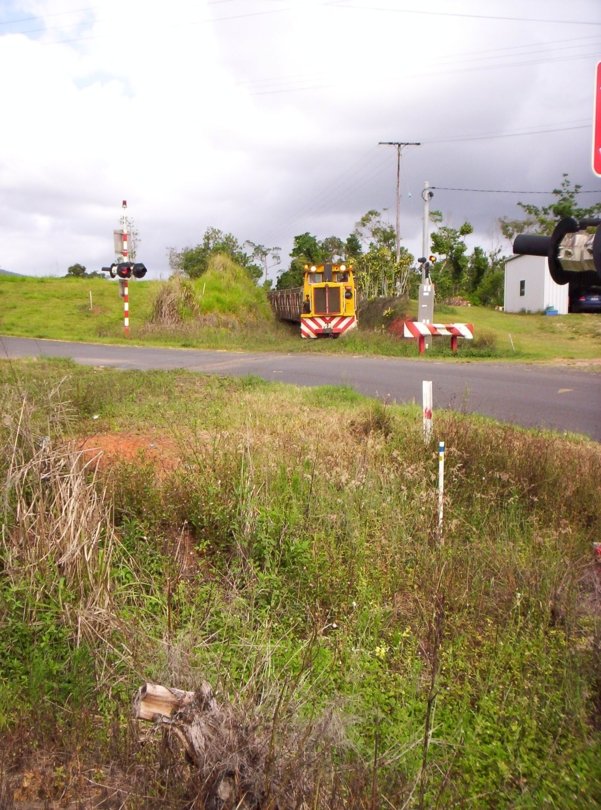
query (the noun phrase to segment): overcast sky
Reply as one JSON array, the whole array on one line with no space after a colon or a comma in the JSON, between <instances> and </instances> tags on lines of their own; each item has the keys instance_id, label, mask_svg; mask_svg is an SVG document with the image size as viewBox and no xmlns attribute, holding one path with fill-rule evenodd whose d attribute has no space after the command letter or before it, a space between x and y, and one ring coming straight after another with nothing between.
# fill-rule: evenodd
<instances>
[{"instance_id":1,"label":"overcast sky","mask_svg":"<svg viewBox=\"0 0 601 810\"><path fill-rule=\"evenodd\" d=\"M396 149L378 141L420 142L401 151L401 241L415 254L421 254L423 181L436 188L432 206L442 211L448 224L473 223L481 247L511 249L500 237L497 217L520 215L516 202L549 203L551 192L565 172L587 192L579 199L584 206L601 200L601 180L591 170L594 69L601 56L601 2L597 0L303 0L105 0L86 6L86 0L0 0L0 268L24 274L61 275L76 261L93 271L114 260L112 230L118 227L123 198L141 236L138 256L154 279L168 276L168 249L197 245L209 225L235 234L236 238L282 248L284 269L294 235L308 231L321 238L334 234L345 238L365 211L378 208L394 225L396 205Z\"/></svg>"}]
</instances>

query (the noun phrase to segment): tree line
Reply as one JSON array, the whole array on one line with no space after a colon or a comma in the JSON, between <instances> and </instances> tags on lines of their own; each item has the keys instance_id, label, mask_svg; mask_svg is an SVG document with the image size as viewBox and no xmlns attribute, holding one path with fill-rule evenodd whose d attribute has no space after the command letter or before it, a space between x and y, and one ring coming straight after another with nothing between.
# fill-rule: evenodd
<instances>
[{"instance_id":1,"label":"tree line","mask_svg":"<svg viewBox=\"0 0 601 810\"><path fill-rule=\"evenodd\" d=\"M366 299L394 295L416 297L421 277L421 270L414 256L403 246L396 261L396 233L394 227L384 220L382 212L372 209L362 216L348 237L332 236L320 239L309 231L295 236L288 267L279 272L275 285L278 290L302 285L304 265L332 261L343 261L353 265L358 288ZM446 223L442 211L431 211L431 250L435 257L431 263L430 278L435 285L439 302L460 297L474 304L493 306L502 304L506 256L499 247L488 251L479 246L469 247L466 240L473 232L473 226L467 220L456 228ZM219 253L227 255L247 271L251 278L268 289L272 286L268 271L281 265L281 248L274 246L270 247L248 240L241 243L235 235L208 226L199 244L179 250L171 247L168 251L171 270L196 279L207 270L211 256ZM582 186L571 183L567 174L563 174L560 186L552 191L553 201L544 207L518 202L525 215L517 219L500 218L499 223L502 236L511 241L518 233L550 234L560 218L571 216L577 219L601 216L601 202L582 208L577 199ZM81 264L70 266L67 275L89 275Z\"/></svg>"}]
</instances>

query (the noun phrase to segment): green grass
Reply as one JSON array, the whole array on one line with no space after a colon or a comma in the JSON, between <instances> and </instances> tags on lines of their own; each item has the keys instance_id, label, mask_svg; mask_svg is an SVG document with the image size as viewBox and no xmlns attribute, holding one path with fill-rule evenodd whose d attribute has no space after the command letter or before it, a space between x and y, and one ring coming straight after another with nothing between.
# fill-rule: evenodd
<instances>
[{"instance_id":1,"label":"green grass","mask_svg":"<svg viewBox=\"0 0 601 810\"><path fill-rule=\"evenodd\" d=\"M443 536L437 534L437 445L423 445L420 408L382 405L343 388L306 389L249 379L222 379L177 372L127 372L78 367L67 361L27 361L0 365L3 521L0 549L0 762L11 790L37 766L31 752L44 751L43 796L49 801L92 790L87 775L131 807L189 806L205 794L181 756L151 736L143 746L128 717L132 693L145 680L191 689L207 678L224 700L265 726L287 771L304 775L308 806L335 808L415 807L592 808L601 803L600 634L598 579L590 545L601 536L598 490L601 468L600 445L443 412L436 414L435 435L448 445ZM110 437L119 451L94 479L72 462L83 442L104 447ZM294 807L290 786L271 782L281 808ZM154 447L152 458L126 451L136 435ZM78 526L79 554L68 540ZM316 729L322 730L316 755Z\"/></svg>"},{"instance_id":2,"label":"green grass","mask_svg":"<svg viewBox=\"0 0 601 810\"><path fill-rule=\"evenodd\" d=\"M359 329L338 340L303 341L299 338L298 327L274 323L268 308L264 291L238 279L234 284L227 271L214 270L192 284L201 310L199 320L188 318L184 323L161 327L149 324L155 299L164 286L163 282L132 281L130 288L130 343L186 347L262 351L348 353L413 357L418 356L415 342L394 337L385 331ZM0 276L0 334L30 337L115 343L125 342L123 327L123 307L116 283L101 279L13 278ZM601 318L593 314L557 316L510 314L477 307L466 308L438 307L436 319L446 322L472 322L475 327L475 341L461 341L457 359L492 359L530 361L597 361L601 353ZM433 340L433 347L422 358L452 358L448 339ZM415 314L416 304L411 302L408 314Z\"/></svg>"}]
</instances>

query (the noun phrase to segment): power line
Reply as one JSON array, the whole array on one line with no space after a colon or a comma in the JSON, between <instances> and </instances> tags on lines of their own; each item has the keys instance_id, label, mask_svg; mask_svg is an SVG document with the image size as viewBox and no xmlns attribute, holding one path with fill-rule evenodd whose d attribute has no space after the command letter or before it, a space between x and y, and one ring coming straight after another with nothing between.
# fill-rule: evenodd
<instances>
[{"instance_id":1,"label":"power line","mask_svg":"<svg viewBox=\"0 0 601 810\"><path fill-rule=\"evenodd\" d=\"M174 23L170 23L167 27L174 28L195 25L207 25L213 23L235 21L252 17L260 17L278 14L291 10L289 6L282 8L240 13L221 17L208 17L196 20L179 20ZM42 27L32 28L21 31L1 31L0 35L19 34L27 36L38 33L49 33L63 30L63 26L51 26L43 25ZM71 44L91 39L112 36L112 33L106 33L53 41L45 44ZM9 25L15 23L42 20L46 18L39 15L20 20L0 22L0 25ZM62 12L46 16L61 16L88 11L93 11L95 6L70 12ZM101 25L110 24L107 18L96 17L95 23ZM159 35L164 28L157 29ZM218 2L227 0L212 0Z\"/></svg>"},{"instance_id":2,"label":"power line","mask_svg":"<svg viewBox=\"0 0 601 810\"><path fill-rule=\"evenodd\" d=\"M43 15L37 15L21 18L10 20L0 20L0 25L9 25L20 24L26 22L30 22L46 18L57 17L94 11L96 7L92 6L88 7L76 9L68 11L50 13Z\"/></svg>"},{"instance_id":3,"label":"power line","mask_svg":"<svg viewBox=\"0 0 601 810\"><path fill-rule=\"evenodd\" d=\"M547 58L544 52L542 58L529 59L527 54L520 55L521 61L509 62L502 62L491 64L480 64L478 70L487 71L544 64L551 60L553 63L582 60L597 56L597 52L592 50L588 52L582 52L571 55L558 56L551 59ZM264 96L292 92L301 92L331 88L340 84L340 78L336 81L322 81L302 84L297 86L282 86L271 89L257 90L249 89L249 94L257 96ZM474 69L473 65L445 68L443 62L433 62L434 67L440 65L443 69L405 73L402 78L407 81L422 78L435 78L441 75L445 75L465 73L473 74ZM382 83L389 84L393 82L398 82L400 77L392 77L390 78L382 78ZM312 81L308 76L306 82ZM295 81L303 82L302 78Z\"/></svg>"},{"instance_id":4,"label":"power line","mask_svg":"<svg viewBox=\"0 0 601 810\"><path fill-rule=\"evenodd\" d=\"M428 11L416 9L404 9L380 7L355 5L347 3L337 2L332 2L331 6L337 8L346 8L350 9L371 11L428 16L479 19L502 21L532 22L552 24L568 24L593 26L601 26L601 21L579 20L566 20L543 18L513 17L515 16L500 16L454 12Z\"/></svg>"},{"instance_id":5,"label":"power line","mask_svg":"<svg viewBox=\"0 0 601 810\"><path fill-rule=\"evenodd\" d=\"M518 194L531 195L535 194L546 195L554 194L556 190L548 191L511 190L491 189L458 188L456 187L443 187L431 186L430 189L458 192L482 193L497 194ZM601 194L601 189L596 190L581 190L569 192L576 194Z\"/></svg>"},{"instance_id":6,"label":"power line","mask_svg":"<svg viewBox=\"0 0 601 810\"><path fill-rule=\"evenodd\" d=\"M590 129L590 124L585 124L572 126L553 128L527 130L519 132L491 134L486 135L462 137L424 141L424 145L455 143L459 143L467 141L484 140L511 137L517 137L540 134L560 132L583 129Z\"/></svg>"},{"instance_id":7,"label":"power line","mask_svg":"<svg viewBox=\"0 0 601 810\"><path fill-rule=\"evenodd\" d=\"M554 56L560 51L579 49L579 57L583 55L583 48L597 48L596 43L601 42L599 35L549 41L543 43L527 43L522 45L465 52L458 58L455 53L440 57L429 62L430 66L445 68L445 73L449 64L458 63L464 64L472 62L484 63L493 59L505 60L492 67L512 67L514 63L505 61L511 59L523 59L525 55L530 56L537 54L545 56ZM258 95L298 89L310 89L321 86L333 86L325 83L320 84L323 74L317 72L289 73L284 75L280 72L276 75L240 81L240 85L248 88ZM397 81L395 76L389 81ZM481 64L486 69L489 65ZM472 69L468 67L462 69Z\"/></svg>"}]
</instances>

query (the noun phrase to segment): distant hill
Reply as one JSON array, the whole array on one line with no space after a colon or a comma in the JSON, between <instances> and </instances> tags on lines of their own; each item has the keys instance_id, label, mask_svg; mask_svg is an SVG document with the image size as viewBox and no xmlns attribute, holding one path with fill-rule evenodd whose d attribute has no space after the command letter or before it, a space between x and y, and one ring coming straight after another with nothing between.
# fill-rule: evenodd
<instances>
[{"instance_id":1,"label":"distant hill","mask_svg":"<svg viewBox=\"0 0 601 810\"><path fill-rule=\"evenodd\" d=\"M16 273L0 268L0 275L14 276L17 277L26 277L21 274Z\"/></svg>"}]
</instances>

